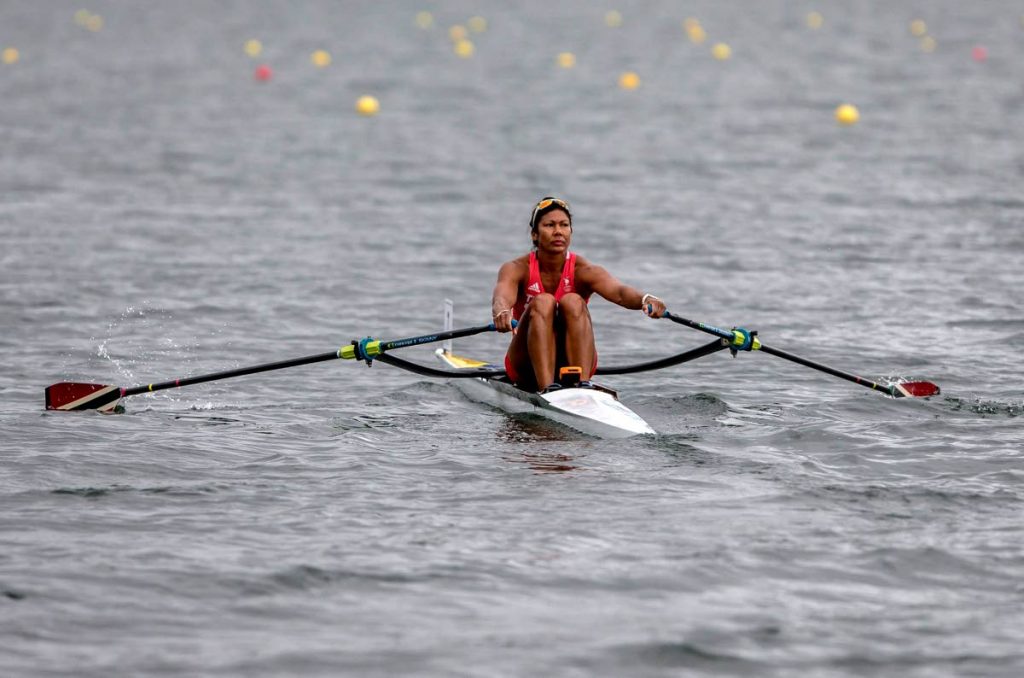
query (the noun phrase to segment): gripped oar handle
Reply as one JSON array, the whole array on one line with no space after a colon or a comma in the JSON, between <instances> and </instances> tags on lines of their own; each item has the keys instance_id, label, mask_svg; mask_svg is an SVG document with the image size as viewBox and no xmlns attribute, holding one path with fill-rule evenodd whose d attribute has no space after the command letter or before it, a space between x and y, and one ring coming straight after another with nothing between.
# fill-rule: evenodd
<instances>
[{"instance_id":1,"label":"gripped oar handle","mask_svg":"<svg viewBox=\"0 0 1024 678\"><path fill-rule=\"evenodd\" d=\"M896 398L908 396L915 397L925 397L939 394L940 390L938 386L929 382L911 382L889 385L883 385L857 375L839 370L763 344L754 334L738 330L730 331L677 316L666 311L664 316L672 321L719 337L731 347L740 348L746 339L750 339L750 350L758 350L822 372L883 393Z\"/></svg>"}]
</instances>

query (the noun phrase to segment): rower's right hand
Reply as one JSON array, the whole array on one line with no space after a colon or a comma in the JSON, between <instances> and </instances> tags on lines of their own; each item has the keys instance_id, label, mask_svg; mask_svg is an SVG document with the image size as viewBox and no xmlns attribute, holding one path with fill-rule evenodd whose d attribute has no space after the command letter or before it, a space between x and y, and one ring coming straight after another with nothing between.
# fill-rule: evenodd
<instances>
[{"instance_id":1,"label":"rower's right hand","mask_svg":"<svg viewBox=\"0 0 1024 678\"><path fill-rule=\"evenodd\" d=\"M496 331L503 333L513 331L516 324L512 317L511 310L506 310L500 312L493 317L493 321L495 326Z\"/></svg>"}]
</instances>

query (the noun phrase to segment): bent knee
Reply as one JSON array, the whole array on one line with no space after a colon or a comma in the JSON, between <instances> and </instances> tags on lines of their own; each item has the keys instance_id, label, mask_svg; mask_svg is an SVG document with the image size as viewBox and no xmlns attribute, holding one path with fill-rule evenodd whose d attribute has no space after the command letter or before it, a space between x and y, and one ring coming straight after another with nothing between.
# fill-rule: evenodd
<instances>
[{"instance_id":1,"label":"bent knee","mask_svg":"<svg viewBox=\"0 0 1024 678\"><path fill-rule=\"evenodd\" d=\"M553 295L547 293L543 293L533 298L529 303L528 308L531 316L542 315L552 317L558 305Z\"/></svg>"},{"instance_id":2,"label":"bent knee","mask_svg":"<svg viewBox=\"0 0 1024 678\"><path fill-rule=\"evenodd\" d=\"M585 316L589 316L587 305L584 299L578 293L568 293L559 300L559 306L562 313L569 318L576 318Z\"/></svg>"}]
</instances>

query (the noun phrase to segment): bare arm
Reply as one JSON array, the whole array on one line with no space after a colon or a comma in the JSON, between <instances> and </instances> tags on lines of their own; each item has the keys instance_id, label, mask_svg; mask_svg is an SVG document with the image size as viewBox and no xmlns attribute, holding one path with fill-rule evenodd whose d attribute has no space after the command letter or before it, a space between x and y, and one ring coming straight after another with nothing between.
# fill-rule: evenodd
<instances>
[{"instance_id":1,"label":"bare arm","mask_svg":"<svg viewBox=\"0 0 1024 678\"><path fill-rule=\"evenodd\" d=\"M516 261L508 261L499 268L498 278L492 296L492 316L496 329L500 332L507 332L512 330L512 308L517 300L519 284L522 276L522 266Z\"/></svg>"},{"instance_id":2,"label":"bare arm","mask_svg":"<svg viewBox=\"0 0 1024 678\"><path fill-rule=\"evenodd\" d=\"M578 269L577 274L594 292L611 302L628 309L642 310L648 315L653 318L661 317L667 309L663 301L652 295L646 294L635 288L621 282L602 267L587 263Z\"/></svg>"}]
</instances>

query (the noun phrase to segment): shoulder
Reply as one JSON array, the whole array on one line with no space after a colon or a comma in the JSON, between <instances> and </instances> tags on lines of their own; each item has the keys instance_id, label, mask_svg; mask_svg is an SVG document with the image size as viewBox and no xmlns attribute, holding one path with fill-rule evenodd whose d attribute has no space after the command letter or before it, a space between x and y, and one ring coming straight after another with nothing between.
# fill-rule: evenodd
<instances>
[{"instance_id":1,"label":"shoulder","mask_svg":"<svg viewBox=\"0 0 1024 678\"><path fill-rule=\"evenodd\" d=\"M607 275L607 271L602 267L577 254L575 265L575 272L578 277L585 280L591 280L598 279Z\"/></svg>"},{"instance_id":2,"label":"shoulder","mask_svg":"<svg viewBox=\"0 0 1024 678\"><path fill-rule=\"evenodd\" d=\"M499 275L503 277L520 277L528 274L529 268L529 254L521 256L502 264L499 270Z\"/></svg>"}]
</instances>

